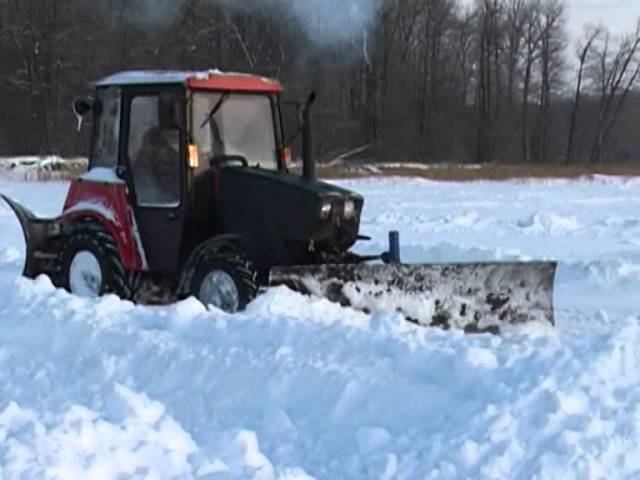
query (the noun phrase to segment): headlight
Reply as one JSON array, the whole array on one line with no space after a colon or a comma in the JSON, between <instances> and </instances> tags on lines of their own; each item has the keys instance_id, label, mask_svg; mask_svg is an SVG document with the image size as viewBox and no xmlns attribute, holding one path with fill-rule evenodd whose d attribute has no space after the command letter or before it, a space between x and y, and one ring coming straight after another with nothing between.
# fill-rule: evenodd
<instances>
[{"instance_id":1,"label":"headlight","mask_svg":"<svg viewBox=\"0 0 640 480\"><path fill-rule=\"evenodd\" d=\"M355 202L352 200L348 200L345 202L344 209L344 217L347 219L351 219L355 217L356 211Z\"/></svg>"},{"instance_id":2,"label":"headlight","mask_svg":"<svg viewBox=\"0 0 640 480\"><path fill-rule=\"evenodd\" d=\"M332 210L332 204L330 202L326 202L322 204L320 212L320 218L323 220L327 220L330 218Z\"/></svg>"}]
</instances>

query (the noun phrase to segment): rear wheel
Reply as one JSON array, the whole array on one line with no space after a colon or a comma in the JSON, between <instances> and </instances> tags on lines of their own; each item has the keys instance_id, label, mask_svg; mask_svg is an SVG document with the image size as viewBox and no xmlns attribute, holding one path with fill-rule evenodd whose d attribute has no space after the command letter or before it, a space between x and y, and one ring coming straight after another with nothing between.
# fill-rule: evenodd
<instances>
[{"instance_id":1,"label":"rear wheel","mask_svg":"<svg viewBox=\"0 0 640 480\"><path fill-rule=\"evenodd\" d=\"M207 249L201 253L196 261L190 288L191 294L197 298L206 306L211 305L228 313L234 313L245 309L248 304L256 297L258 289L256 272L251 261L239 253L233 252L218 252Z\"/></svg>"},{"instance_id":2,"label":"rear wheel","mask_svg":"<svg viewBox=\"0 0 640 480\"><path fill-rule=\"evenodd\" d=\"M66 240L59 257L61 285L70 292L76 295L87 298L94 298L107 294L114 294L123 299L131 299L133 295L133 290L130 276L125 270L122 264L117 246L112 236L102 226L92 223L86 223L76 229Z\"/></svg>"}]
</instances>

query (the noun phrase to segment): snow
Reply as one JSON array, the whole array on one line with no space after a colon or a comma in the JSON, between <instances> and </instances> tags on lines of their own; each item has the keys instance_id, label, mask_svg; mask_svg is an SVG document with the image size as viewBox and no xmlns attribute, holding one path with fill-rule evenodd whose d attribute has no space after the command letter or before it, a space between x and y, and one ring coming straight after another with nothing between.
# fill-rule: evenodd
<instances>
[{"instance_id":1,"label":"snow","mask_svg":"<svg viewBox=\"0 0 640 480\"><path fill-rule=\"evenodd\" d=\"M197 446L191 437L166 413L163 405L117 384L113 390L112 407L121 409L120 418L109 421L99 414L81 406L74 405L48 425L36 412L21 407L13 401L0 413L0 434L5 452L3 466L4 472L10 478L22 475L31 478L115 478L119 475L138 476L143 472L154 478L175 478L188 476L194 473L188 458L199 452ZM41 459L50 458L50 463L42 463Z\"/></svg>"},{"instance_id":2,"label":"snow","mask_svg":"<svg viewBox=\"0 0 640 480\"><path fill-rule=\"evenodd\" d=\"M562 234L578 230L580 226L575 216L564 216L551 213L537 212L526 219L518 222L518 226L526 230L529 230L535 233Z\"/></svg>"},{"instance_id":3,"label":"snow","mask_svg":"<svg viewBox=\"0 0 640 480\"><path fill-rule=\"evenodd\" d=\"M0 157L0 178L16 180L21 180L36 181L42 179L51 180L60 179L67 177L85 169L87 165L87 158L64 159L57 156L24 156L22 157Z\"/></svg>"},{"instance_id":4,"label":"snow","mask_svg":"<svg viewBox=\"0 0 640 480\"><path fill-rule=\"evenodd\" d=\"M389 228L400 229L404 260L411 262L519 259L559 259L556 297L556 329L515 328L498 337L415 327L391 312L362 313L280 288L270 289L242 313L231 316L217 310L208 311L193 298L169 307L141 307L111 296L91 301L54 289L46 277L31 281L18 277L25 246L17 222L5 205L0 205L0 384L0 478L100 478L405 479L530 479L640 478L640 296L640 181L604 177L591 181L441 183L402 179L355 180L338 182L363 194L366 199L362 230L374 239L357 247L364 254L384 249ZM22 202L41 215L53 216L61 210L66 184L0 182L0 191Z\"/></svg>"},{"instance_id":5,"label":"snow","mask_svg":"<svg viewBox=\"0 0 640 480\"><path fill-rule=\"evenodd\" d=\"M109 168L101 167L92 168L79 178L83 179L81 180L113 184L120 184L124 183L123 180L118 177L113 169Z\"/></svg>"},{"instance_id":6,"label":"snow","mask_svg":"<svg viewBox=\"0 0 640 480\"><path fill-rule=\"evenodd\" d=\"M113 223L117 222L116 221L116 217L114 211L109 207L101 202L82 201L75 204L71 208L67 209L65 213L69 214L79 212L94 212L104 218Z\"/></svg>"},{"instance_id":7,"label":"snow","mask_svg":"<svg viewBox=\"0 0 640 480\"><path fill-rule=\"evenodd\" d=\"M225 72L218 69L212 69L203 71L180 71L148 70L135 70L119 72L104 78L96 82L96 86L111 85L146 84L184 83L191 79L206 80L213 76L232 76L237 77L239 76L250 77L254 76L245 73ZM274 80L263 77L255 77L266 83L274 83Z\"/></svg>"},{"instance_id":8,"label":"snow","mask_svg":"<svg viewBox=\"0 0 640 480\"><path fill-rule=\"evenodd\" d=\"M102 271L99 261L93 253L85 250L76 254L71 263L69 271L69 287L70 291L79 296L89 298L93 298L99 294L102 283Z\"/></svg>"},{"instance_id":9,"label":"snow","mask_svg":"<svg viewBox=\"0 0 640 480\"><path fill-rule=\"evenodd\" d=\"M150 70L132 70L117 73L104 78L95 83L97 86L104 85L142 84L157 83L184 83L190 78L199 76L203 72L179 71L166 71L160 70L156 71Z\"/></svg>"}]
</instances>

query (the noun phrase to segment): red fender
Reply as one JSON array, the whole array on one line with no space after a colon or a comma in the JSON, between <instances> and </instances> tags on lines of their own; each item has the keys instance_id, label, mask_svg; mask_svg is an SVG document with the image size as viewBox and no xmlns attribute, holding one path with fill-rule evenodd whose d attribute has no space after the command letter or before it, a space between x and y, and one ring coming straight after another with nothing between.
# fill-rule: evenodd
<instances>
[{"instance_id":1,"label":"red fender","mask_svg":"<svg viewBox=\"0 0 640 480\"><path fill-rule=\"evenodd\" d=\"M147 264L143 246L139 235L133 210L130 204L126 184L121 181L113 181L105 182L86 179L80 179L72 181L67 195L63 210L62 219L91 218L101 223L111 234L116 242L124 268L130 271L142 271L147 269Z\"/></svg>"}]
</instances>

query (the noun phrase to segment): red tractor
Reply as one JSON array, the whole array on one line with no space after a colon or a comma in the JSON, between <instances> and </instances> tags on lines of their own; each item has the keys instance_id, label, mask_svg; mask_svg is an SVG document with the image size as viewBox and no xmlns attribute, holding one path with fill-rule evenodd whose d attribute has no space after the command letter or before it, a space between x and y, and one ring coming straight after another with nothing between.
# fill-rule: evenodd
<instances>
[{"instance_id":1,"label":"red tractor","mask_svg":"<svg viewBox=\"0 0 640 480\"><path fill-rule=\"evenodd\" d=\"M244 308L257 294L260 287L282 283L303 292L323 295L334 301L364 309L392 306L417 323L478 329L536 318L553 322L552 293L555 263L492 263L437 265L400 265L397 236L393 234L390 251L376 257L364 257L349 251L360 237L359 226L364 199L356 193L316 179L311 144L310 109L315 97L300 106L303 147L303 175L289 172L290 148L285 144L281 108L281 83L258 76L212 72L129 72L119 73L96 82L94 96L74 101L74 110L80 119L91 112L93 125L88 173L71 183L61 217L42 220L14 201L3 196L16 213L23 228L27 246L26 277L48 274L55 284L79 295L93 297L109 293L143 302L169 301L190 296L231 313Z\"/></svg>"}]
</instances>

